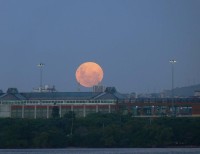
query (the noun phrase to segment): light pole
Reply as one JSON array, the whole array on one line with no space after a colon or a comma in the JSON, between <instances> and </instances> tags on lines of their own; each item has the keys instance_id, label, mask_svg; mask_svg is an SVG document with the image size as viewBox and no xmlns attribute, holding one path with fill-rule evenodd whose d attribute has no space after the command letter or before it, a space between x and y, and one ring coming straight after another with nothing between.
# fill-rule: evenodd
<instances>
[{"instance_id":1,"label":"light pole","mask_svg":"<svg viewBox=\"0 0 200 154\"><path fill-rule=\"evenodd\" d=\"M172 116L175 116L174 107L174 65L177 61L173 59L173 60L168 61L170 62L172 67L171 66L172 76L172 87L171 91L172 99Z\"/></svg>"},{"instance_id":2,"label":"light pole","mask_svg":"<svg viewBox=\"0 0 200 154\"><path fill-rule=\"evenodd\" d=\"M42 79L43 75L42 77L43 73L42 75L43 71L44 64L42 63L40 63L37 65L40 69L40 85L39 90L41 93L42 89Z\"/></svg>"}]
</instances>

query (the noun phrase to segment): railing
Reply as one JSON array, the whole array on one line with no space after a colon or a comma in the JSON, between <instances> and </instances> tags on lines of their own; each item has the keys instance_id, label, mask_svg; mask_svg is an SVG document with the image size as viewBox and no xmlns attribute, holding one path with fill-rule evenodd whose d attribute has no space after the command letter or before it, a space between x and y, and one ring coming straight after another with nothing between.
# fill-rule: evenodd
<instances>
[{"instance_id":1,"label":"railing","mask_svg":"<svg viewBox=\"0 0 200 154\"><path fill-rule=\"evenodd\" d=\"M22 105L37 104L35 105L42 104L115 104L116 100L115 100L109 99L111 100L2 100L1 99L0 104L8 104L10 105L15 104Z\"/></svg>"}]
</instances>

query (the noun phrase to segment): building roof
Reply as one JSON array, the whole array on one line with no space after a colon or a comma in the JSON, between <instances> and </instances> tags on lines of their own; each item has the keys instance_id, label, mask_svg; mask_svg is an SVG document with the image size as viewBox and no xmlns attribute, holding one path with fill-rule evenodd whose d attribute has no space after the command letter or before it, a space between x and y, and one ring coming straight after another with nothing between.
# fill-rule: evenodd
<instances>
[{"instance_id":1,"label":"building roof","mask_svg":"<svg viewBox=\"0 0 200 154\"><path fill-rule=\"evenodd\" d=\"M124 99L124 96L121 94L117 92L115 88L109 88L104 91L106 92L33 92L19 93L17 89L15 88L9 88L9 90L5 93L1 95L0 96L0 100L103 100L107 99L118 100Z\"/></svg>"},{"instance_id":2,"label":"building roof","mask_svg":"<svg viewBox=\"0 0 200 154\"><path fill-rule=\"evenodd\" d=\"M40 92L42 93L38 92L33 92L29 93L21 93L21 95L22 95L28 100L83 100L92 99L96 96L100 94L99 93L87 92Z\"/></svg>"}]
</instances>

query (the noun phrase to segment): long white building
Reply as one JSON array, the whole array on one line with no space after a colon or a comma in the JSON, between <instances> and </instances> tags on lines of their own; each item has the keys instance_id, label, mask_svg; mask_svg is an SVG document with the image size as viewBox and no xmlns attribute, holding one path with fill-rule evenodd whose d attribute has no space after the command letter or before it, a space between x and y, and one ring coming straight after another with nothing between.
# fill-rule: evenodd
<instances>
[{"instance_id":1,"label":"long white building","mask_svg":"<svg viewBox=\"0 0 200 154\"><path fill-rule=\"evenodd\" d=\"M84 117L90 113L94 113L98 112L107 113L115 112L117 108L117 103L124 100L124 96L118 93L114 87L109 87L103 92L39 92L35 92L19 93L16 88L9 88L6 93L0 93L0 117L28 118L49 118L51 117L53 107L55 106L59 107L59 116L61 117L68 112L71 111L75 112L76 116L80 117Z\"/></svg>"}]
</instances>

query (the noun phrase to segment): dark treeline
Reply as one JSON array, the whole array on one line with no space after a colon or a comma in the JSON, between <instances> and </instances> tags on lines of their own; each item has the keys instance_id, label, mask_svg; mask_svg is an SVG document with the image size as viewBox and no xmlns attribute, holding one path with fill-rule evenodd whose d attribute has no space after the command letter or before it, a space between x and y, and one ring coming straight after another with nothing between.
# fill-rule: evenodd
<instances>
[{"instance_id":1,"label":"dark treeline","mask_svg":"<svg viewBox=\"0 0 200 154\"><path fill-rule=\"evenodd\" d=\"M0 148L55 148L78 147L160 147L183 146L200 146L200 118L136 118L129 116L131 115L109 114L102 114L98 113L89 115L85 118L77 118L71 111L62 118L42 119L14 119L10 118L6 119L0 119Z\"/></svg>"}]
</instances>

